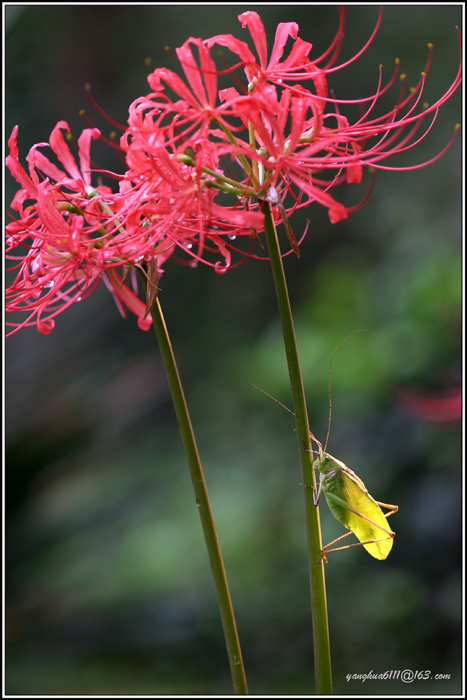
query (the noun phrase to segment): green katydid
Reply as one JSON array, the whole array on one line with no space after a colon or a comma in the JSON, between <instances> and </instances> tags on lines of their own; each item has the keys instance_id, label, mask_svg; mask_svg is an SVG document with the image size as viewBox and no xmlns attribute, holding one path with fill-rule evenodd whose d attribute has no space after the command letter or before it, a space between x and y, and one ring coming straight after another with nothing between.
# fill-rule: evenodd
<instances>
[{"instance_id":1,"label":"green katydid","mask_svg":"<svg viewBox=\"0 0 467 700\"><path fill-rule=\"evenodd\" d=\"M382 503L372 498L361 479L341 461L333 457L324 450L319 442L312 436L319 448L318 457L312 465L320 471L320 480L317 493L314 497L314 503L317 507L322 491L333 516L350 531L335 539L323 548L319 562L323 560L327 562L327 553L362 545L376 559L384 560L391 550L395 533L388 528L387 517L397 512L398 506ZM336 547L331 547L353 533L360 539L358 543ZM387 508L389 512L383 514L382 507Z\"/></svg>"},{"instance_id":2,"label":"green katydid","mask_svg":"<svg viewBox=\"0 0 467 700\"><path fill-rule=\"evenodd\" d=\"M330 429L331 411L331 373L332 361L337 350L347 338L335 348L331 360L329 378L329 417L328 430L324 450L319 442L310 431L311 438L317 443L319 449L317 458L312 467L319 469L320 477L318 489L314 496L314 506L318 505L321 493L324 493L328 505L335 518L350 531L330 542L323 548L317 564L324 560L326 562L328 553L362 545L374 558L381 560L385 560L392 548L395 533L388 527L387 518L398 511L398 506L382 503L372 498L361 479L342 462L326 452ZM332 546L353 533L357 536L359 543L336 547ZM292 411L272 397L276 401L294 415ZM387 508L389 512L384 514L381 508Z\"/></svg>"}]
</instances>

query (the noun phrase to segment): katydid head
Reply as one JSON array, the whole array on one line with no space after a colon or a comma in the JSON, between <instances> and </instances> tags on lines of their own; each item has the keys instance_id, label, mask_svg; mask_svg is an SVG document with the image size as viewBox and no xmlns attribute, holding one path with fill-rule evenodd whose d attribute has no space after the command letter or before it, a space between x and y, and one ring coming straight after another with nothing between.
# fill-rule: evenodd
<instances>
[{"instance_id":1,"label":"katydid head","mask_svg":"<svg viewBox=\"0 0 467 700\"><path fill-rule=\"evenodd\" d=\"M331 472L335 472L342 464L341 462L325 452L320 452L318 460L315 461L315 465L319 470L321 474L325 475Z\"/></svg>"}]
</instances>

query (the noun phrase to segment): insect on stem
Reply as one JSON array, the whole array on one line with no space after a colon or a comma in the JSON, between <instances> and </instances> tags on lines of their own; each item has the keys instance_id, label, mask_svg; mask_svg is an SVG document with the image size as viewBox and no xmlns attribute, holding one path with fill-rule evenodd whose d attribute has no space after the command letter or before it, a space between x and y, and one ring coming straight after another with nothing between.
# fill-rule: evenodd
<instances>
[{"instance_id":1,"label":"insect on stem","mask_svg":"<svg viewBox=\"0 0 467 700\"><path fill-rule=\"evenodd\" d=\"M329 508L336 519L349 531L331 542L323 548L318 562L327 561L326 554L362 545L374 559L385 560L392 549L395 533L388 527L387 518L398 511L398 506L382 503L373 498L369 493L362 480L344 463L326 452L330 431L332 406L331 401L331 381L332 363L337 350L355 333L364 331L366 329L359 329L354 331L338 344L332 355L329 370L329 415L327 435L324 450L321 444L310 431L311 438L318 446L319 450L309 450L302 438L302 444L305 451L317 454L317 458L313 463L313 467L319 470L319 486L304 485L313 489L313 505L318 505L321 494L325 496ZM334 546L352 533L357 537L359 543L348 545ZM255 385L252 385L294 415L293 411L269 394ZM382 508L386 508L389 512L383 513Z\"/></svg>"}]
</instances>

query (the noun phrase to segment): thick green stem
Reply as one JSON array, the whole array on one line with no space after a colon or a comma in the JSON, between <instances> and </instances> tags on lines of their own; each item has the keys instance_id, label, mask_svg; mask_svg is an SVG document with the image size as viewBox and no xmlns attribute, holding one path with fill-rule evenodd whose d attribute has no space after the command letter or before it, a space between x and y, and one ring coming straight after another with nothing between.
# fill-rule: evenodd
<instances>
[{"instance_id":1,"label":"thick green stem","mask_svg":"<svg viewBox=\"0 0 467 700\"><path fill-rule=\"evenodd\" d=\"M167 376L187 458L195 494L195 498L201 520L218 599L235 693L241 695L247 695L248 691L240 646L233 609L221 552L202 468L182 386L162 311L157 297L151 312Z\"/></svg>"},{"instance_id":2,"label":"thick green stem","mask_svg":"<svg viewBox=\"0 0 467 700\"><path fill-rule=\"evenodd\" d=\"M332 684L326 594L324 575L324 563L316 564L320 559L322 549L319 510L313 501L313 494L317 492L312 453L307 451L312 449L306 404L292 315L278 238L269 202L264 202L262 208L265 218L265 230L282 327L295 413L304 488L310 573L316 683L316 693L320 695L332 694Z\"/></svg>"}]
</instances>

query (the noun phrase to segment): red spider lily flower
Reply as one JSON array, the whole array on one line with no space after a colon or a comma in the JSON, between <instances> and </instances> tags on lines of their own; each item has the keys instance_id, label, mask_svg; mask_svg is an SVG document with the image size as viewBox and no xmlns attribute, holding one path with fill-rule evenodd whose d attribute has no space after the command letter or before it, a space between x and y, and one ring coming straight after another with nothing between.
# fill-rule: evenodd
<instances>
[{"instance_id":1,"label":"red spider lily flower","mask_svg":"<svg viewBox=\"0 0 467 700\"><path fill-rule=\"evenodd\" d=\"M431 129L440 107L459 86L461 79L461 63L452 85L433 105L425 105L417 112L431 59L433 46L429 44L429 56L420 81L405 99L401 93L394 108L385 114L372 117L378 101L394 82L399 66L386 86L379 86L375 95L359 100L338 100L328 95L327 76L354 62L370 44L378 30L382 13L381 9L374 30L363 48L345 64L334 66L342 42L345 10L341 8L338 32L330 47L321 57L312 62L307 58L312 45L297 38L298 27L295 23L279 24L269 63L264 27L256 12L245 12L238 17L243 26L249 29L259 57L259 65L255 60L247 45L230 35L220 35L207 40L206 44L211 47L215 44L226 46L242 60L248 81L248 93L257 96L256 103L239 95L234 87L228 90L229 96L237 95L243 123L251 126L263 154L267 156L267 165L262 161L272 178L282 177L283 183L294 183L307 195L328 207L330 219L334 223L347 216L347 211L329 196L328 190L344 181L351 183L361 182L364 164L374 168L402 170L423 167L440 157L450 146L458 128L445 149L428 161L405 168L387 166L380 163L389 157L407 150L418 144ZM356 123L352 124L340 112L343 106L352 104L369 105ZM295 39L292 50L284 62L280 63L285 43L289 36ZM315 89L315 95L301 85L288 83L298 79L302 81L312 79ZM265 83L272 83L283 88L280 99L275 98L275 91L265 90ZM429 126L419 133L425 117L432 117ZM291 124L288 137L284 131L287 123ZM331 176L322 180L327 171ZM318 65L327 59L326 65ZM277 188L276 181L270 182Z\"/></svg>"},{"instance_id":2,"label":"red spider lily flower","mask_svg":"<svg viewBox=\"0 0 467 700\"><path fill-rule=\"evenodd\" d=\"M374 30L363 48L350 60L335 67L343 37L344 11L340 11L340 24L334 40L327 51L313 62L308 57L312 46L298 37L298 25L294 22L279 24L269 62L264 27L257 13L249 11L239 16L242 25L249 28L258 56L258 61L246 43L230 35L218 35L204 41L192 38L176 51L189 84L170 70L158 69L147 78L154 92L134 102L130 108L129 127L120 143L126 154L136 204L140 195L146 219L140 219L140 226L158 222L168 202L176 202L176 214L171 216L167 236L192 235L194 220L199 228L201 241L207 239L217 231L232 227L232 235L242 235L240 207L247 203L248 223L244 217L245 234L250 227L261 233L262 223L251 216L259 212L262 201L270 201L276 222L282 219L289 228L288 218L295 209L316 202L327 208L331 222L336 223L365 202L349 207L338 202L331 192L341 183L361 183L364 165L382 169L405 169L423 167L437 159L450 147L457 130L445 148L432 159L407 167L389 166L382 162L415 146L429 133L441 106L460 85L461 65L451 87L433 104L420 106L426 76L431 60L432 46L422 76L417 86L404 95L404 80L394 108L381 115L375 114L380 98L394 85L399 66L384 86L380 70L378 88L372 96L357 100L339 100L328 93L327 82L331 74L356 60L373 40L381 19L380 13ZM231 74L234 85L217 92L217 71L208 50L216 45L225 46L238 57L239 63L221 72ZM360 105L364 114L353 124L341 111L348 105ZM240 92L234 72L239 66L243 67L248 83ZM282 61L285 43L291 38L294 43L289 55ZM173 90L180 99L172 100L167 89ZM192 46L198 49L199 61L194 58Z\"/></svg>"},{"instance_id":3,"label":"red spider lily flower","mask_svg":"<svg viewBox=\"0 0 467 700\"><path fill-rule=\"evenodd\" d=\"M16 140L18 127L14 128L9 140L10 154L6 160L7 167L22 187L17 193L11 207L19 212L19 217L7 225L7 257L15 262L13 270L17 270L16 278L6 291L6 311L27 313L26 319L17 323L6 322L15 328L8 336L25 326L35 325L41 333L48 334L55 325L54 317L74 302L80 301L94 291L102 279L113 293L120 311L126 316L125 307L137 315L140 327L148 329L152 320L144 318L145 305L134 292L122 285L113 268L126 264L130 260L125 246L106 246L107 239L115 240L118 236L118 219L112 207L112 192L107 186L91 187L90 150L91 140L100 137L98 129L85 129L78 140L80 167L79 169L62 135L62 129L69 131L67 123L62 121L57 124L50 136L50 146L65 170L60 169L37 149L48 144L44 143L33 145L28 155L29 175L20 164ZM39 173L46 177L40 180Z\"/></svg>"}]
</instances>

